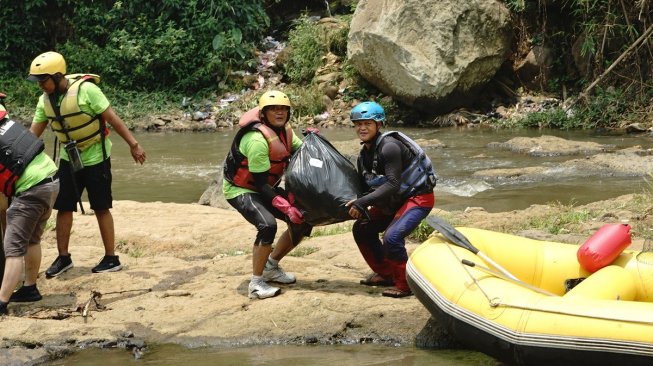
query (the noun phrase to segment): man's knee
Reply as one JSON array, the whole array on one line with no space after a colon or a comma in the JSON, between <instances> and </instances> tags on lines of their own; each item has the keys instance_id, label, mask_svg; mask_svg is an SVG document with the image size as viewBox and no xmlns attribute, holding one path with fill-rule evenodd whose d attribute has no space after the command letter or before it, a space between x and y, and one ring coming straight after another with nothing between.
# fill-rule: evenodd
<instances>
[{"instance_id":1,"label":"man's knee","mask_svg":"<svg viewBox=\"0 0 653 366\"><path fill-rule=\"evenodd\" d=\"M355 241L359 246L362 244L368 244L372 242L379 242L379 232L372 227L369 222L364 222L357 220L354 224L352 228L352 233Z\"/></svg>"},{"instance_id":2,"label":"man's knee","mask_svg":"<svg viewBox=\"0 0 653 366\"><path fill-rule=\"evenodd\" d=\"M306 236L310 236L312 232L313 227L309 224L305 223L299 224L294 224L290 223L288 230L288 233L291 241L291 245L294 247L298 246Z\"/></svg>"},{"instance_id":3,"label":"man's knee","mask_svg":"<svg viewBox=\"0 0 653 366\"><path fill-rule=\"evenodd\" d=\"M356 220L358 221L355 221L352 228L352 232L355 242L358 243L362 242L364 238L366 235L365 224L362 224L360 220Z\"/></svg>"},{"instance_id":4,"label":"man's knee","mask_svg":"<svg viewBox=\"0 0 653 366\"><path fill-rule=\"evenodd\" d=\"M385 232L383 238L383 243L385 247L390 248L399 247L403 247L405 243L405 236L402 235L400 231L391 230Z\"/></svg>"},{"instance_id":5,"label":"man's knee","mask_svg":"<svg viewBox=\"0 0 653 366\"><path fill-rule=\"evenodd\" d=\"M271 222L269 223L262 224L257 227L258 232L255 244L258 245L267 245L261 243L272 243L276 235L277 230L277 226L276 222Z\"/></svg>"}]
</instances>

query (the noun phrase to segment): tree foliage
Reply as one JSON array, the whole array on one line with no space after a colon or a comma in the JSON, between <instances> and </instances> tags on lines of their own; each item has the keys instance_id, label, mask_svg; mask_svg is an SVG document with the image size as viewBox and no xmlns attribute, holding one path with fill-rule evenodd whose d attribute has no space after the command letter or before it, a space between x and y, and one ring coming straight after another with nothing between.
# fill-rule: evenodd
<instances>
[{"instance_id":1,"label":"tree foliage","mask_svg":"<svg viewBox=\"0 0 653 366\"><path fill-rule=\"evenodd\" d=\"M653 23L653 2L646 0L629 1L617 0L574 0L539 2L518 0L502 0L512 11L516 43L513 52L513 59L522 60L534 46L541 46L548 50L553 59L551 65L545 65L547 77L542 91L566 98L576 95L583 96L574 106L574 114L569 116L559 111L549 111L523 119L526 126L543 126L566 128L612 128L622 126L633 121L640 121L651 114L650 99L653 94L653 85L650 81L653 74L653 47L649 41L639 42L639 37L646 33Z\"/></svg>"},{"instance_id":2,"label":"tree foliage","mask_svg":"<svg viewBox=\"0 0 653 366\"><path fill-rule=\"evenodd\" d=\"M543 3L525 2L521 0L504 0L511 9L516 10L514 23L521 24L520 20L526 18L526 26L516 30L517 38L521 38L527 52L531 45L542 45L552 50L555 56L554 65L556 78L549 81L549 88L555 90L560 88L561 84L580 89L585 87L608 69L653 23L653 14L650 1L582 0L569 0L561 2ZM634 93L648 92L650 78L653 74L653 47L647 42L628 54L614 71L609 74L602 85L626 89L631 88Z\"/></svg>"},{"instance_id":3,"label":"tree foliage","mask_svg":"<svg viewBox=\"0 0 653 366\"><path fill-rule=\"evenodd\" d=\"M57 50L67 58L69 72L93 72L101 75L117 87L136 90L170 90L195 91L205 87L218 85L226 79L231 71L246 67L252 62L255 46L269 25L269 19L265 12L265 0L243 0L236 2L225 0L170 0L148 1L82 0L0 0L2 6L0 34L4 42L0 50L0 71L4 74L25 74L32 59L43 51Z\"/></svg>"}]
</instances>

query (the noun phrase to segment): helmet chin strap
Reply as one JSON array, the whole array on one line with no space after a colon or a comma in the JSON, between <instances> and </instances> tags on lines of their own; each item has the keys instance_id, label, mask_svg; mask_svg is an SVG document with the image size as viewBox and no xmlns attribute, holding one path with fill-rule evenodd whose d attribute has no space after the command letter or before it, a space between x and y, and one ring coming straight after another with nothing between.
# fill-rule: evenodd
<instances>
[{"instance_id":1,"label":"helmet chin strap","mask_svg":"<svg viewBox=\"0 0 653 366\"><path fill-rule=\"evenodd\" d=\"M381 129L383 126L383 122L377 121L375 121L376 126L376 130L374 135L374 139L375 138L382 133L381 130Z\"/></svg>"},{"instance_id":2,"label":"helmet chin strap","mask_svg":"<svg viewBox=\"0 0 653 366\"><path fill-rule=\"evenodd\" d=\"M63 91L59 89L62 89L61 84L62 80L66 80L64 76L59 73L55 73L57 74L51 75L55 85L55 95L60 95L64 93L67 89L67 84L63 87L64 89Z\"/></svg>"}]
</instances>

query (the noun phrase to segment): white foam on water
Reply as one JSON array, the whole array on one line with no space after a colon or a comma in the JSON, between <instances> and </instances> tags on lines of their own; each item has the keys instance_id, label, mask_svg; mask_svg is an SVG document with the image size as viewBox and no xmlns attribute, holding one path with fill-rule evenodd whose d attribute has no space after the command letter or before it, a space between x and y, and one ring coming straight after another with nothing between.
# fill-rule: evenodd
<instances>
[{"instance_id":1,"label":"white foam on water","mask_svg":"<svg viewBox=\"0 0 653 366\"><path fill-rule=\"evenodd\" d=\"M444 182L444 185L439 183L436 189L456 196L465 197L472 197L481 192L493 189L491 185L486 182L482 181L468 181L464 181L456 182L453 181L449 182Z\"/></svg>"}]
</instances>

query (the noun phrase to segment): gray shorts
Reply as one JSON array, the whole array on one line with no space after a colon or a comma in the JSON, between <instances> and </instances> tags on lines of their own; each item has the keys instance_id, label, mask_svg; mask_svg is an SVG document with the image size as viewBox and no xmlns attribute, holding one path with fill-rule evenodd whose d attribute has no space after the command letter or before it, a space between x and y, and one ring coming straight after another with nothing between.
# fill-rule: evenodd
<instances>
[{"instance_id":1,"label":"gray shorts","mask_svg":"<svg viewBox=\"0 0 653 366\"><path fill-rule=\"evenodd\" d=\"M59 191L59 180L36 186L29 189L12 198L7 213L7 226L4 239L4 252L6 257L20 257L26 255L28 245L36 245L40 244L42 235L52 211L52 207Z\"/></svg>"}]
</instances>

